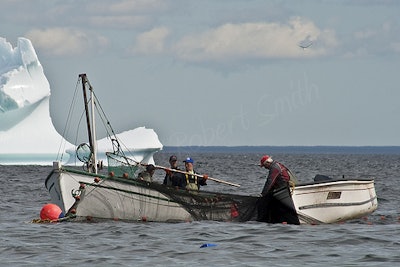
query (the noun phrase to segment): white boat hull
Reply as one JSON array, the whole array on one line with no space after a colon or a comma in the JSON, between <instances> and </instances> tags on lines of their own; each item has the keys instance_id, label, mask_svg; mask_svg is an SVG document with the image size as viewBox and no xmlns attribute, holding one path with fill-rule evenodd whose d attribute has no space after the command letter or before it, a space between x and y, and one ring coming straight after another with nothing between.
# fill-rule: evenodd
<instances>
[{"instance_id":1,"label":"white boat hull","mask_svg":"<svg viewBox=\"0 0 400 267\"><path fill-rule=\"evenodd\" d=\"M167 196L155 190L149 188L121 183L111 180L101 180L95 183L96 175L86 175L63 170L54 170L46 180L46 187L49 191L51 197L52 203L56 204L62 209L64 214L77 206L74 212L77 217L87 218L116 219L141 221L139 220L164 222L175 221L188 221L192 220L190 215L182 206L175 202ZM79 202L83 205L77 205ZM84 190L81 189L83 184Z\"/></svg>"},{"instance_id":2,"label":"white boat hull","mask_svg":"<svg viewBox=\"0 0 400 267\"><path fill-rule=\"evenodd\" d=\"M62 210L65 215L75 202L74 193L78 191L80 186L80 182L90 183L94 182L96 176L86 175L75 173L66 172L62 170L58 162L54 162L53 165L54 169L47 178L45 182L45 185L50 194L51 199L52 203L58 205Z\"/></svg>"},{"instance_id":3,"label":"white boat hull","mask_svg":"<svg viewBox=\"0 0 400 267\"><path fill-rule=\"evenodd\" d=\"M60 207L65 214L74 209L74 213L77 217L86 218L118 219L123 220L167 222L178 221L189 221L196 220L188 210L167 195L143 184L120 182L114 179L103 179L99 182L95 182L96 175L77 171L71 172L57 166L46 180L46 187L50 193L52 202ZM295 188L292 195L293 201L301 224L310 224L333 223L360 218L370 214L377 209L377 200L373 180L364 181L356 180L342 180L306 185L300 185ZM226 211L221 211L218 215L217 220L232 220L230 209L226 205ZM213 220L212 215L205 215L205 219ZM82 191L82 184L86 185Z\"/></svg>"},{"instance_id":4,"label":"white boat hull","mask_svg":"<svg viewBox=\"0 0 400 267\"><path fill-rule=\"evenodd\" d=\"M373 180L338 180L306 185L300 185L295 187L292 197L301 223L317 224L322 223L334 223L363 217L370 214L377 209L377 198Z\"/></svg>"},{"instance_id":5,"label":"white boat hull","mask_svg":"<svg viewBox=\"0 0 400 267\"><path fill-rule=\"evenodd\" d=\"M104 180L97 184L87 185L80 201L84 202L83 206L78 203L76 211L77 216L89 218L118 219L140 221L171 222L182 221L192 221L191 216L182 206L175 202L167 196L155 190L148 188L134 185L124 184L111 180Z\"/></svg>"}]
</instances>

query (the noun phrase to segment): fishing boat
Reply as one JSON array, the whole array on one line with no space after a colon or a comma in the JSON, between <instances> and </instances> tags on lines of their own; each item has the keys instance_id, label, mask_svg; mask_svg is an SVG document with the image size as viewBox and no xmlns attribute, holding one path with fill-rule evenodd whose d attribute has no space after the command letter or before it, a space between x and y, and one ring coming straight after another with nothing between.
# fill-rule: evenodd
<instances>
[{"instance_id":1,"label":"fishing boat","mask_svg":"<svg viewBox=\"0 0 400 267\"><path fill-rule=\"evenodd\" d=\"M370 214L377 208L377 200L373 180L363 181L358 180L324 181L311 184L297 185L290 190L286 188L275 192L269 198L249 195L231 194L219 192L185 190L139 179L137 174L142 167L154 163L153 155L157 152L156 148L142 148L126 152L121 147L119 137L115 135L107 119L105 125L111 129L106 132L111 133L109 139L113 144L112 150L105 153L107 163L103 164L97 157L94 110L103 111L94 95L93 89L88 80L86 74L80 74L79 79L82 83L89 144L84 143L78 146L75 153L78 159L84 163L84 170L73 166L64 166L58 161L53 162L53 169L46 179L45 185L50 194L52 202L61 208L64 218L71 220L97 220L108 219L132 221L171 222L185 222L199 220L230 221L238 222L253 221L260 221L269 223L282 222L293 224L307 223L305 224L331 223L354 219ZM211 181L237 187L241 185L214 178L208 177ZM175 171L161 166L155 165L156 168ZM90 91L90 100L88 102L87 91ZM276 209L275 213L271 213L270 209ZM106 168L102 169L105 164Z\"/></svg>"},{"instance_id":2,"label":"fishing boat","mask_svg":"<svg viewBox=\"0 0 400 267\"><path fill-rule=\"evenodd\" d=\"M373 179L328 179L319 180L312 183L295 185L292 196L295 207L301 223L314 224L342 222L353 219L361 218L370 214L377 209L378 202Z\"/></svg>"}]
</instances>

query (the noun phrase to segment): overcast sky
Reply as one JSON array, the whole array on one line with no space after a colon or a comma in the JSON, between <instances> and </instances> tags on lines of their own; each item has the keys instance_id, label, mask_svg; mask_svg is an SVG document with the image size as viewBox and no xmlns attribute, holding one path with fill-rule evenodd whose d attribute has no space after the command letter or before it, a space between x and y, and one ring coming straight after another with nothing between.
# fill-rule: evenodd
<instances>
[{"instance_id":1,"label":"overcast sky","mask_svg":"<svg viewBox=\"0 0 400 267\"><path fill-rule=\"evenodd\" d=\"M400 145L400 16L400 1L360 1L265 1L237 0L224 1L154 0L121 1L97 0L90 1L0 0L0 35L15 46L18 37L25 37L31 40L51 86L51 113L56 129L62 131L79 73L86 73L112 124L117 132L143 126L155 129L163 145L346 145Z\"/></svg>"}]
</instances>

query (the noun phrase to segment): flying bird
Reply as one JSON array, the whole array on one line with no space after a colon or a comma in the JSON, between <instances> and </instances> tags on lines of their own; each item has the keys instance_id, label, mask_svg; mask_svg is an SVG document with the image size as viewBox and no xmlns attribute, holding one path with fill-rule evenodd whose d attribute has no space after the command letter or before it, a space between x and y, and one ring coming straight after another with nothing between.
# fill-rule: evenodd
<instances>
[{"instance_id":1,"label":"flying bird","mask_svg":"<svg viewBox=\"0 0 400 267\"><path fill-rule=\"evenodd\" d=\"M310 41L307 43L302 42L297 45L304 50L307 48L309 48L313 43L314 42Z\"/></svg>"}]
</instances>

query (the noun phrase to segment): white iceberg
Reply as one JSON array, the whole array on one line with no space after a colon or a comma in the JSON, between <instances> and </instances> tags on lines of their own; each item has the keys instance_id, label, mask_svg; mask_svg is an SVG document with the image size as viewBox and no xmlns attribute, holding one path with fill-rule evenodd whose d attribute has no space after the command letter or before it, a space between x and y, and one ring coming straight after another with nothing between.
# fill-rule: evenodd
<instances>
[{"instance_id":1,"label":"white iceberg","mask_svg":"<svg viewBox=\"0 0 400 267\"><path fill-rule=\"evenodd\" d=\"M0 155L0 164L18 164L37 154L53 154L57 155L60 144L63 138L55 129L51 121L49 109L50 87L32 44L28 39L22 38L18 39L17 47L13 48L4 38L0 38Z\"/></svg>"},{"instance_id":2,"label":"white iceberg","mask_svg":"<svg viewBox=\"0 0 400 267\"><path fill-rule=\"evenodd\" d=\"M0 164L38 164L51 165L52 161L64 154L63 148L65 148L69 155L74 155L75 146L67 142L56 130L51 120L49 104L50 94L50 86L30 40L23 38L18 38L17 45L14 49L6 39L0 37ZM116 135L124 147L134 152L132 155L139 161L152 162L152 152L150 158L146 158L145 153L140 154L139 151L144 150L155 152L163 148L156 133L151 129L140 127L136 129L127 131ZM112 147L110 141L105 138L98 141L99 151L110 151ZM68 157L65 153L63 160L68 161Z\"/></svg>"}]
</instances>

